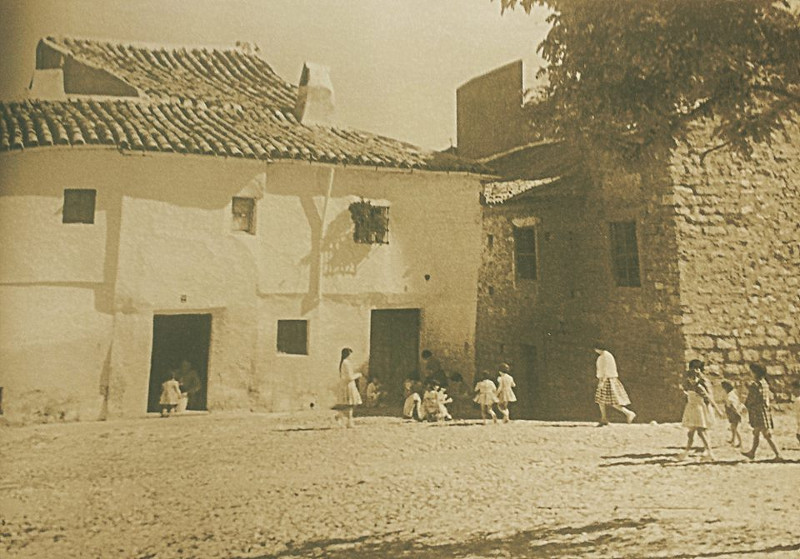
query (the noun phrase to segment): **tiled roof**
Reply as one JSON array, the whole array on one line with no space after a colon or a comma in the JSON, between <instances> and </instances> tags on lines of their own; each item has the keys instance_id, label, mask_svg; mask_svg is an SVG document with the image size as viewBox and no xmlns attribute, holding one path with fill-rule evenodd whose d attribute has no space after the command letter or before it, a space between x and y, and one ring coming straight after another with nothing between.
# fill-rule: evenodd
<instances>
[{"instance_id":1,"label":"tiled roof","mask_svg":"<svg viewBox=\"0 0 800 559\"><path fill-rule=\"evenodd\" d=\"M364 132L332 127L302 125L296 120L291 110L294 104L295 88L280 79L262 59L237 48L226 50L145 48L82 40L47 39L47 44L96 67L109 71L144 93L146 97L93 98L88 96L62 101L27 100L20 102L0 102L0 152L48 146L82 146L92 144L114 146L121 150L185 153L265 159L299 159L332 163L453 171L484 171L483 167L471 161L423 149L404 142Z\"/></svg>"},{"instance_id":2,"label":"tiled roof","mask_svg":"<svg viewBox=\"0 0 800 559\"><path fill-rule=\"evenodd\" d=\"M285 112L293 110L297 88L277 75L265 60L259 57L253 50L238 46L227 48L188 47L171 48L135 45L85 39L46 37L39 46L49 47L91 67L103 69L120 78L150 98L165 99L202 99L206 104L227 103L264 106Z\"/></svg>"},{"instance_id":3,"label":"tiled roof","mask_svg":"<svg viewBox=\"0 0 800 559\"><path fill-rule=\"evenodd\" d=\"M523 180L501 181L490 182L484 183L482 195L483 201L486 205L494 205L501 204L513 198L528 192L534 189L553 184L562 177L549 177L544 179L532 180Z\"/></svg>"}]
</instances>

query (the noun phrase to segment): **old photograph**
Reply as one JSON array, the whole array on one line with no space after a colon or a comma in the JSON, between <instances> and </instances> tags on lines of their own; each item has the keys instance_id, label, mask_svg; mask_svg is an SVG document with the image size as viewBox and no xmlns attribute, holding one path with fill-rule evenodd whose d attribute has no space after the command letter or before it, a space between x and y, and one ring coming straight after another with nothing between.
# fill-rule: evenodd
<instances>
[{"instance_id":1,"label":"old photograph","mask_svg":"<svg viewBox=\"0 0 800 559\"><path fill-rule=\"evenodd\" d=\"M788 559L800 557L800 0L0 0L0 556L19 559L518 558Z\"/></svg>"}]
</instances>

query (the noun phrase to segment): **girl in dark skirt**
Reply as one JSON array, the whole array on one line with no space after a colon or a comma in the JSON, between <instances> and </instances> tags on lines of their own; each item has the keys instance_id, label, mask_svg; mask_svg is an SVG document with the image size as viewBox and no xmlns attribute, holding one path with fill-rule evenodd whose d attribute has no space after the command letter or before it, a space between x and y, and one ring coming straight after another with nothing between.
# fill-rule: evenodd
<instances>
[{"instance_id":1,"label":"girl in dark skirt","mask_svg":"<svg viewBox=\"0 0 800 559\"><path fill-rule=\"evenodd\" d=\"M753 441L751 450L742 454L753 460L762 435L773 451L776 460L782 460L779 451L772 438L771 432L774 426L770 408L770 389L766 380L767 374L765 368L758 364L749 364L755 381L749 386L748 393L745 403L748 412L749 422L753 430Z\"/></svg>"}]
</instances>

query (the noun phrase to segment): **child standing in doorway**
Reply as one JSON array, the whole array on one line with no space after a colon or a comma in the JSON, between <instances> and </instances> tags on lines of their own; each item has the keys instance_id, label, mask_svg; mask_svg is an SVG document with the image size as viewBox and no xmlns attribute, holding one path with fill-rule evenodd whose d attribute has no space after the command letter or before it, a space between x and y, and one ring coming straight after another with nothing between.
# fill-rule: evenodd
<instances>
[{"instance_id":1,"label":"child standing in doorway","mask_svg":"<svg viewBox=\"0 0 800 559\"><path fill-rule=\"evenodd\" d=\"M726 398L725 407L726 414L729 422L731 434L731 438L728 442L735 447L741 447L742 443L741 437L738 431L738 428L746 409L740 401L732 383L726 380L720 384L727 394Z\"/></svg>"},{"instance_id":2,"label":"child standing in doorway","mask_svg":"<svg viewBox=\"0 0 800 559\"><path fill-rule=\"evenodd\" d=\"M476 384L475 389L476 394L474 401L480 405L481 415L484 426L487 421L487 415L491 416L494 423L497 423L497 417L493 407L498 402L497 393L497 389L494 383L491 379L491 374L485 371L481 374L481 380Z\"/></svg>"},{"instance_id":3,"label":"child standing in doorway","mask_svg":"<svg viewBox=\"0 0 800 559\"><path fill-rule=\"evenodd\" d=\"M512 388L516 387L513 377L509 374L510 370L510 366L506 363L502 363L499 368L497 395L498 399L498 407L503 415L503 422L506 423L510 421L510 411L508 407L509 403L518 401Z\"/></svg>"},{"instance_id":4,"label":"child standing in doorway","mask_svg":"<svg viewBox=\"0 0 800 559\"><path fill-rule=\"evenodd\" d=\"M182 397L182 395L179 382L176 380L174 372L169 372L169 378L162 385L162 390L159 402L161 409L161 416L166 417L172 414Z\"/></svg>"}]
</instances>

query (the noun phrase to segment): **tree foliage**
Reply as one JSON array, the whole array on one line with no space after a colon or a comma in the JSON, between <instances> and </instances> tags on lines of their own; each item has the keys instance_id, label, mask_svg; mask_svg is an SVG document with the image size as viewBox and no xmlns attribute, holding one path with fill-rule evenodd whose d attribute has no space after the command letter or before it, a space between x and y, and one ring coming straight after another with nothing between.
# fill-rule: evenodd
<instances>
[{"instance_id":1,"label":"tree foliage","mask_svg":"<svg viewBox=\"0 0 800 559\"><path fill-rule=\"evenodd\" d=\"M768 142L794 118L800 106L800 18L796 3L752 0L500 0L503 11L519 6L529 12L536 5L549 7L551 30L537 49L547 64L540 72L549 81L539 102L530 106L530 117L543 134L580 142L600 143L628 154L637 154L656 146L672 146L686 137L691 122L708 116L714 124L714 144L711 149L727 146L744 154L751 154L753 143Z\"/></svg>"}]
</instances>

